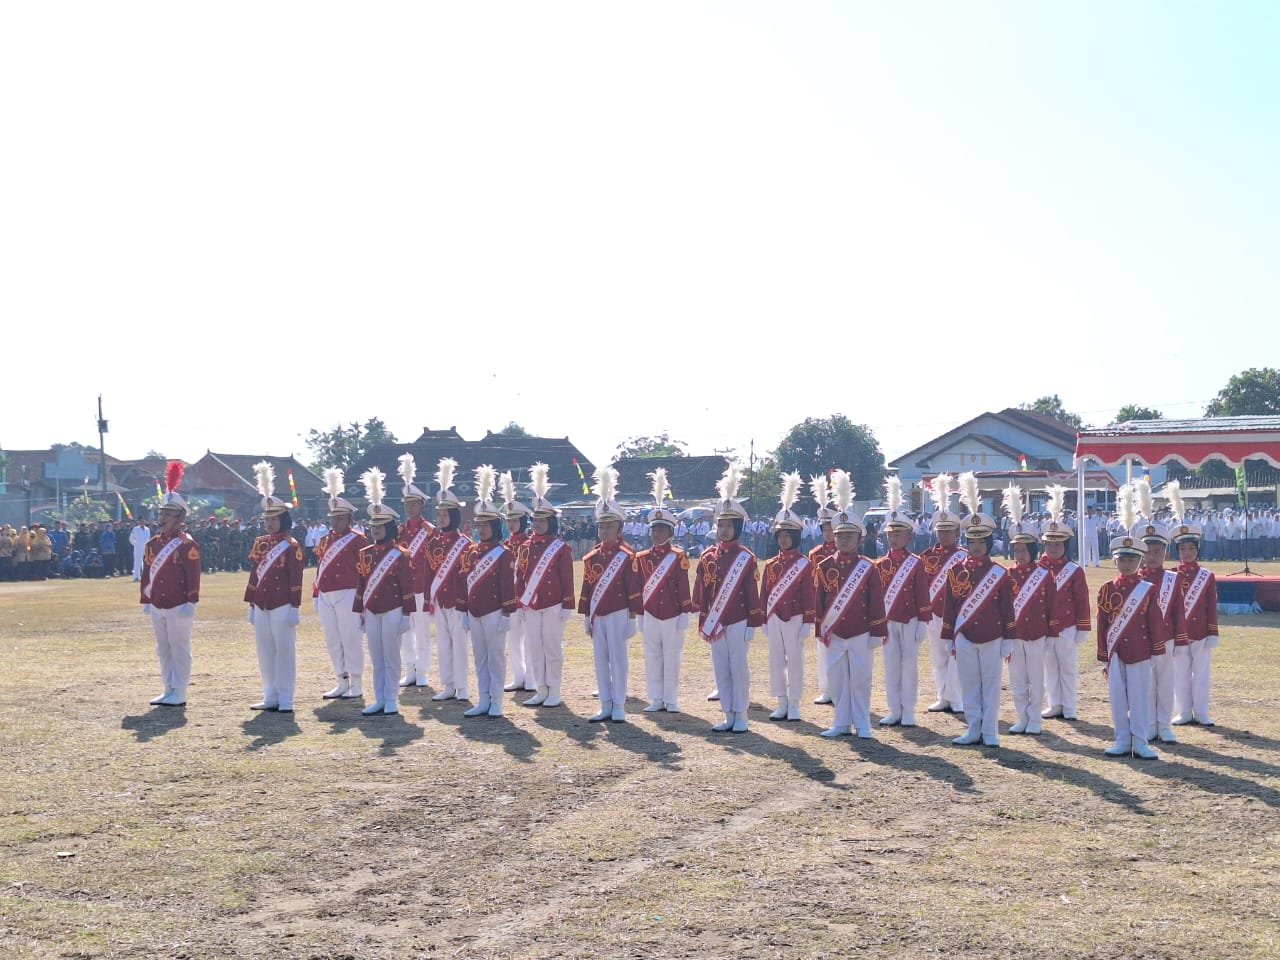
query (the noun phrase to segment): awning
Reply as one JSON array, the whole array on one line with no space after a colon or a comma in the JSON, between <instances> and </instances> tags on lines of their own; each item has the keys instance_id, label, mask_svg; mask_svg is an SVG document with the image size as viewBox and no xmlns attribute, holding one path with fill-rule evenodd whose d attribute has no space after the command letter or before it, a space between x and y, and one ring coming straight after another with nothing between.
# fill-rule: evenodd
<instances>
[{"instance_id":1,"label":"awning","mask_svg":"<svg viewBox=\"0 0 1280 960\"><path fill-rule=\"evenodd\" d=\"M1232 467L1241 467L1247 459L1264 460L1280 469L1280 416L1228 417L1173 421L1156 420L1134 421L1099 429L1078 430L1075 457L1077 465L1083 458L1091 458L1106 466L1117 466L1128 460L1135 460L1151 467L1176 458L1195 470L1211 459L1222 460Z\"/></svg>"}]
</instances>

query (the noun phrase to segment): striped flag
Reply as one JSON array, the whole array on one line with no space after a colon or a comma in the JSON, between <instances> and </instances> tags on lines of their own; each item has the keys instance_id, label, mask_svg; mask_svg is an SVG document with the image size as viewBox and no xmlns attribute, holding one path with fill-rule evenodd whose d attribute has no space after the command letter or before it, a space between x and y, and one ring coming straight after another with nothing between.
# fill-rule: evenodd
<instances>
[{"instance_id":1,"label":"striped flag","mask_svg":"<svg viewBox=\"0 0 1280 960\"><path fill-rule=\"evenodd\" d=\"M589 496L590 494L590 488L587 482L582 467L574 457L571 461L576 468L582 484L582 491L584 495Z\"/></svg>"},{"instance_id":2,"label":"striped flag","mask_svg":"<svg viewBox=\"0 0 1280 960\"><path fill-rule=\"evenodd\" d=\"M291 467L287 472L288 483L291 495L292 505L295 509L299 507L299 500L297 495L293 472L292 473Z\"/></svg>"}]
</instances>

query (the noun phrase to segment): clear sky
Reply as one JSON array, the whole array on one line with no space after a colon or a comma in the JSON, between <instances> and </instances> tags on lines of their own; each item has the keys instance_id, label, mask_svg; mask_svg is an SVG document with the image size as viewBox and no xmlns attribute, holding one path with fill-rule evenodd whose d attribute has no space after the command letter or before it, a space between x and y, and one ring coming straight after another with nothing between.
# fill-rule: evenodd
<instances>
[{"instance_id":1,"label":"clear sky","mask_svg":"<svg viewBox=\"0 0 1280 960\"><path fill-rule=\"evenodd\" d=\"M1240 369L1280 363L1280 187L1280 4L1235 2L523 3L11 3L0 6L0 308L8 367L0 444L11 449L93 439L96 394L105 394L110 454L198 457L206 450L302 455L306 430L378 415L403 439L450 424L471 439L514 420L536 433L569 437L598 461L629 436L669 431L694 451L771 449L794 422L840 412L872 427L889 459L976 414L1052 393L1096 425L1130 401L1191 417Z\"/></svg>"}]
</instances>

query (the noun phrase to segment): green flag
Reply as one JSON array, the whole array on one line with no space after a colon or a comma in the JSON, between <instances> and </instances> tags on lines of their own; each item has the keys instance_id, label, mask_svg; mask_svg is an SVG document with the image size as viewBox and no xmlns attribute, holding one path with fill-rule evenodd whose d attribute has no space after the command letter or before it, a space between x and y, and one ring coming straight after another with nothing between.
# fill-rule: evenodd
<instances>
[{"instance_id":1,"label":"green flag","mask_svg":"<svg viewBox=\"0 0 1280 960\"><path fill-rule=\"evenodd\" d=\"M1245 473L1243 466L1236 468L1236 481L1239 505L1242 509L1247 507L1247 487Z\"/></svg>"}]
</instances>

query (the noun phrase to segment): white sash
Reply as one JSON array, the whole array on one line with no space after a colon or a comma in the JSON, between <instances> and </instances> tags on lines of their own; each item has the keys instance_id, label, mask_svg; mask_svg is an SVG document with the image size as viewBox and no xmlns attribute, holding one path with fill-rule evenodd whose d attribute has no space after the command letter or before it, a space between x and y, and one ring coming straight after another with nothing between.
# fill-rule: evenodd
<instances>
[{"instance_id":1,"label":"white sash","mask_svg":"<svg viewBox=\"0 0 1280 960\"><path fill-rule=\"evenodd\" d=\"M1060 591L1064 589L1071 578L1079 567L1075 562L1068 561L1058 573L1055 577L1055 588Z\"/></svg>"},{"instance_id":2,"label":"white sash","mask_svg":"<svg viewBox=\"0 0 1280 960\"><path fill-rule=\"evenodd\" d=\"M256 580L259 584L267 572L277 559L279 559L292 545L290 539L286 538L277 543L268 553L260 563L255 572Z\"/></svg>"},{"instance_id":3,"label":"white sash","mask_svg":"<svg viewBox=\"0 0 1280 960\"><path fill-rule=\"evenodd\" d=\"M434 606L440 585L450 574L469 542L465 537L459 536L441 566L433 578L430 590L429 604Z\"/></svg>"},{"instance_id":4,"label":"white sash","mask_svg":"<svg viewBox=\"0 0 1280 960\"><path fill-rule=\"evenodd\" d=\"M329 564L359 535L352 530L328 547L320 563L317 571L316 582L318 583L323 576Z\"/></svg>"},{"instance_id":5,"label":"white sash","mask_svg":"<svg viewBox=\"0 0 1280 960\"><path fill-rule=\"evenodd\" d=\"M956 634L960 632L965 624L974 616L983 605L994 593L1000 581L1006 575L1003 567L999 565L993 565L988 573L973 591L962 606L953 629Z\"/></svg>"},{"instance_id":6,"label":"white sash","mask_svg":"<svg viewBox=\"0 0 1280 960\"><path fill-rule=\"evenodd\" d=\"M949 570L958 563L963 561L969 555L963 550L957 550L944 564L940 571L931 582L929 590L931 602L937 599L946 582Z\"/></svg>"},{"instance_id":7,"label":"white sash","mask_svg":"<svg viewBox=\"0 0 1280 960\"><path fill-rule=\"evenodd\" d=\"M872 569L872 564L864 558L860 558L858 563L852 571L837 595L832 605L828 610L821 624L821 633L824 638L828 637L835 625L839 620Z\"/></svg>"},{"instance_id":8,"label":"white sash","mask_svg":"<svg viewBox=\"0 0 1280 960\"><path fill-rule=\"evenodd\" d=\"M393 546L374 571L366 585L362 603L367 604L384 578L400 557L400 551Z\"/></svg>"},{"instance_id":9,"label":"white sash","mask_svg":"<svg viewBox=\"0 0 1280 960\"><path fill-rule=\"evenodd\" d=\"M733 564L726 574L700 631L706 638L714 638L720 627L720 620L742 577L751 558L750 553L744 549L740 551Z\"/></svg>"},{"instance_id":10,"label":"white sash","mask_svg":"<svg viewBox=\"0 0 1280 960\"><path fill-rule=\"evenodd\" d=\"M605 593L621 570L625 562L630 559L630 555L625 551L620 549L595 585L591 597L589 605L589 619L593 621L597 608Z\"/></svg>"},{"instance_id":11,"label":"white sash","mask_svg":"<svg viewBox=\"0 0 1280 960\"><path fill-rule=\"evenodd\" d=\"M1014 600L1014 618L1015 622L1020 618L1023 611L1047 579L1049 573L1047 569L1038 566L1018 592Z\"/></svg>"},{"instance_id":12,"label":"white sash","mask_svg":"<svg viewBox=\"0 0 1280 960\"><path fill-rule=\"evenodd\" d=\"M422 548L433 529L425 524L418 532L408 546L408 551L411 558L419 554Z\"/></svg>"},{"instance_id":13,"label":"white sash","mask_svg":"<svg viewBox=\"0 0 1280 960\"><path fill-rule=\"evenodd\" d=\"M1178 578L1175 572L1163 571L1158 601L1161 612L1164 617L1168 618L1174 593Z\"/></svg>"},{"instance_id":14,"label":"white sash","mask_svg":"<svg viewBox=\"0 0 1280 960\"><path fill-rule=\"evenodd\" d=\"M808 559L800 555L774 587L767 598L766 613L766 619L772 616L776 608L789 594L795 586L803 572L809 568Z\"/></svg>"},{"instance_id":15,"label":"white sash","mask_svg":"<svg viewBox=\"0 0 1280 960\"><path fill-rule=\"evenodd\" d=\"M647 579L643 589L642 605L647 605L649 601L663 583L679 558L680 557L673 549L663 560L655 570Z\"/></svg>"},{"instance_id":16,"label":"white sash","mask_svg":"<svg viewBox=\"0 0 1280 960\"><path fill-rule=\"evenodd\" d=\"M181 535L177 535L154 557L149 569L148 582L144 591L144 595L149 598L156 578L163 565L176 550L183 545L184 541Z\"/></svg>"},{"instance_id":17,"label":"white sash","mask_svg":"<svg viewBox=\"0 0 1280 960\"><path fill-rule=\"evenodd\" d=\"M914 570L918 563L918 558L914 555L908 555L898 570L887 588L884 604L887 618L891 616L894 605L908 578ZM918 613L916 617L909 617L908 620L918 618Z\"/></svg>"},{"instance_id":18,"label":"white sash","mask_svg":"<svg viewBox=\"0 0 1280 960\"><path fill-rule=\"evenodd\" d=\"M1185 616L1190 617L1210 579L1210 572L1204 568L1199 568L1195 579L1188 587L1183 600Z\"/></svg>"},{"instance_id":19,"label":"white sash","mask_svg":"<svg viewBox=\"0 0 1280 960\"><path fill-rule=\"evenodd\" d=\"M1112 623L1108 631L1107 639L1108 643L1107 664L1108 667L1124 631L1132 620L1145 597L1152 587L1149 581L1141 580L1131 593L1120 613Z\"/></svg>"},{"instance_id":20,"label":"white sash","mask_svg":"<svg viewBox=\"0 0 1280 960\"><path fill-rule=\"evenodd\" d=\"M529 607L535 598L541 582L549 570L552 563L558 556L565 544L563 540L557 539L551 543L543 553L534 569L526 588L520 598L520 607Z\"/></svg>"},{"instance_id":21,"label":"white sash","mask_svg":"<svg viewBox=\"0 0 1280 960\"><path fill-rule=\"evenodd\" d=\"M506 550L500 543L487 553L469 574L467 582L468 594L474 589L496 564Z\"/></svg>"}]
</instances>

